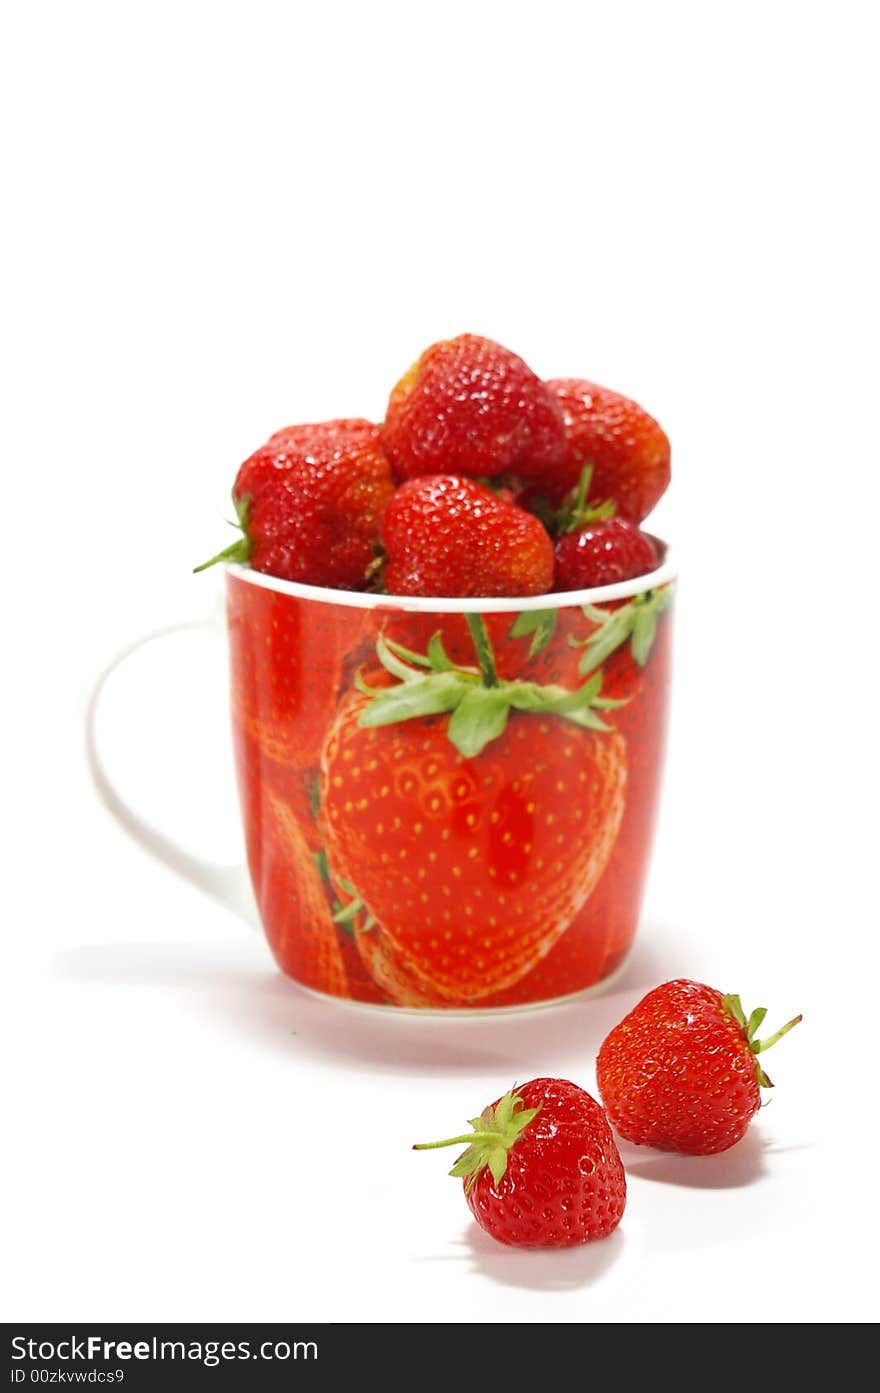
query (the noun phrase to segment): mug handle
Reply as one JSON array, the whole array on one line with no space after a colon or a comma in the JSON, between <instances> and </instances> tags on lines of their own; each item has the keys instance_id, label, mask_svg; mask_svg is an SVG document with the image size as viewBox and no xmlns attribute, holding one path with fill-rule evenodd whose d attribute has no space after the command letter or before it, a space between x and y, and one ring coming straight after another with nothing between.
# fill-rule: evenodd
<instances>
[{"instance_id":1,"label":"mug handle","mask_svg":"<svg viewBox=\"0 0 880 1393\"><path fill-rule=\"evenodd\" d=\"M133 655L151 644L184 632L212 632L222 635L220 618L207 616L159 628L134 640L116 653L97 678L90 695L85 718L85 741L88 766L99 797L107 809L133 840L164 865L199 889L223 907L258 929L259 921L245 862L226 864L195 856L137 813L111 779L100 754L98 735L101 702L108 680Z\"/></svg>"}]
</instances>

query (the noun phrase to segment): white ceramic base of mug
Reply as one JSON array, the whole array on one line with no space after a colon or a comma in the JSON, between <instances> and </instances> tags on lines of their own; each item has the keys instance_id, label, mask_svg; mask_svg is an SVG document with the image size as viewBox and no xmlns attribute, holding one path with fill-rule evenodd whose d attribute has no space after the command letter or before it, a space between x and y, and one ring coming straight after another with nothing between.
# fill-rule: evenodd
<instances>
[{"instance_id":1,"label":"white ceramic base of mug","mask_svg":"<svg viewBox=\"0 0 880 1393\"><path fill-rule=\"evenodd\" d=\"M635 944L635 938L625 956L610 975L591 986L566 995L507 1006L465 1007L436 1008L432 1007L416 1007L370 1002L324 993L309 987L284 974L295 987L323 1003L333 1003L343 1008L369 1014L375 1018L379 1016L403 1017L409 1020L426 1017L434 1020L452 1018L460 1021L464 1019L487 1019L528 1014L551 1009L603 994L618 981L629 964Z\"/></svg>"}]
</instances>

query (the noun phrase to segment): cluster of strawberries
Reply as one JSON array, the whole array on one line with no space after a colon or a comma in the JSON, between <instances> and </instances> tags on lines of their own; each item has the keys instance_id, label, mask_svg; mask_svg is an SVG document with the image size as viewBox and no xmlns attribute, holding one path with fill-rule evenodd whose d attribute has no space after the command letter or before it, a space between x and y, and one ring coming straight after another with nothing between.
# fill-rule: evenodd
<instances>
[{"instance_id":1,"label":"cluster of strawberries","mask_svg":"<svg viewBox=\"0 0 880 1393\"><path fill-rule=\"evenodd\" d=\"M639 526L669 485L671 448L663 429L639 405L623 396L578 378L542 382L518 356L493 341L469 333L430 346L393 389L382 426L351 418L279 430L239 468L232 494L243 536L211 561L247 561L253 568L286 580L347 590L375 590L397 595L460 597L523 596L600 586L651 572L659 562L656 544Z\"/></svg>"},{"instance_id":2,"label":"cluster of strawberries","mask_svg":"<svg viewBox=\"0 0 880 1393\"><path fill-rule=\"evenodd\" d=\"M606 1237L618 1226L626 1204L625 1170L609 1121L624 1140L691 1156L722 1153L740 1141L761 1105L761 1089L773 1086L757 1058L802 1020L799 1015L763 1041L756 1037L767 1011L759 1007L746 1018L739 997L684 978L656 987L607 1035L597 1058L597 1080L604 1108L583 1089L566 1079L538 1078L513 1089L471 1121L472 1133L439 1142L415 1145L416 1150L467 1143L450 1174L463 1179L466 1200L477 1222L497 1241L517 1246L563 1247Z\"/></svg>"}]
</instances>

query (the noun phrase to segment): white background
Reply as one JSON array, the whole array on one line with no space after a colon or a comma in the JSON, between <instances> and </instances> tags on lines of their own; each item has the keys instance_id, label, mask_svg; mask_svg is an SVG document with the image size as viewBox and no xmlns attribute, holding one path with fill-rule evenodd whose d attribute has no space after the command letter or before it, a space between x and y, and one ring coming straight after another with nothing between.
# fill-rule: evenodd
<instances>
[{"instance_id":1,"label":"white background","mask_svg":"<svg viewBox=\"0 0 880 1393\"><path fill-rule=\"evenodd\" d=\"M17 6L2 34L3 216L4 892L6 1319L836 1320L871 1319L875 1245L877 914L877 281L875 8L869 4L540 4L99 4ZM461 1023L362 1014L308 997L277 974L256 931L136 847L93 796L81 738L89 689L112 652L143 630L211 611L221 578L188 571L226 541L226 494L239 461L273 429L295 420L382 412L388 389L426 343L467 329L515 348L543 375L581 374L628 392L661 417L674 443L674 486L652 522L676 542L682 567L674 724L662 828L639 947L619 984L605 997L527 1016ZM774 1101L728 1157L696 1162L629 1151L630 1201L619 1233L605 1244L559 1255L506 1252L474 1228L442 1155L413 1156L410 1142L451 1132L516 1079L561 1072L592 1088L594 1054L606 1030L652 984L684 973L806 1021L774 1055ZM106 693L104 753L136 804L197 852L234 862L240 853L225 721L222 646L203 633L146 651Z\"/></svg>"}]
</instances>

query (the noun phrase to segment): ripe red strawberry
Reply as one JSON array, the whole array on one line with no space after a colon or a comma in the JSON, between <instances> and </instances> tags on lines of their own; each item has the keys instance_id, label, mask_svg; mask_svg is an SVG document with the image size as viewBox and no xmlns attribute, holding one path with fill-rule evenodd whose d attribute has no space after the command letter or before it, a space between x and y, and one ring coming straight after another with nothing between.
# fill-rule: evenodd
<instances>
[{"instance_id":1,"label":"ripe red strawberry","mask_svg":"<svg viewBox=\"0 0 880 1393\"><path fill-rule=\"evenodd\" d=\"M343 589L365 589L379 540L382 516L393 490L389 464L379 445L379 429L365 420L353 419L290 427L275 434L240 467L233 489L233 499L244 536L197 570L221 560L247 562L255 569L288 580Z\"/></svg>"},{"instance_id":2,"label":"ripe red strawberry","mask_svg":"<svg viewBox=\"0 0 880 1393\"><path fill-rule=\"evenodd\" d=\"M367 685L343 701L322 756L321 804L333 877L350 882L412 973L448 1005L478 1000L519 980L548 952L592 890L608 860L623 812L626 772L624 743L598 716L600 679L597 675L576 692L498 680L482 620L468 615L483 674L453 665L440 644L431 644L427 660L410 653L414 667L380 640L379 656L402 682L373 691Z\"/></svg>"},{"instance_id":3,"label":"ripe red strawberry","mask_svg":"<svg viewBox=\"0 0 880 1393\"><path fill-rule=\"evenodd\" d=\"M256 741L266 758L299 769L317 766L326 729L334 710L348 652L355 648L364 624L361 612L341 606L328 607L303 600L227 574L227 617L230 645L230 671L233 723Z\"/></svg>"},{"instance_id":4,"label":"ripe red strawberry","mask_svg":"<svg viewBox=\"0 0 880 1393\"><path fill-rule=\"evenodd\" d=\"M565 1079L538 1078L511 1090L469 1123L474 1132L440 1142L415 1145L415 1151L468 1143L449 1174L463 1179L466 1200L477 1223L497 1241L518 1247L566 1247L607 1237L618 1226L626 1204L626 1178L619 1153L602 1108L586 1091Z\"/></svg>"},{"instance_id":5,"label":"ripe red strawberry","mask_svg":"<svg viewBox=\"0 0 880 1393\"><path fill-rule=\"evenodd\" d=\"M611 584L649 573L657 568L659 561L657 549L652 539L635 525L624 518L615 516L597 520L578 530L567 533L557 539L554 546L555 562L554 591L570 591Z\"/></svg>"},{"instance_id":6,"label":"ripe red strawberry","mask_svg":"<svg viewBox=\"0 0 880 1393\"><path fill-rule=\"evenodd\" d=\"M560 466L566 451L562 412L551 394L521 359L495 342L469 333L428 347L392 391L381 436L382 444L400 480L436 473L492 477L508 471L532 479Z\"/></svg>"},{"instance_id":7,"label":"ripe red strawberry","mask_svg":"<svg viewBox=\"0 0 880 1393\"><path fill-rule=\"evenodd\" d=\"M556 505L575 486L585 465L593 466L589 500L598 502L613 500L619 515L638 524L654 507L669 484L671 451L668 438L657 422L635 402L615 392L580 379L556 379L545 384L563 412L566 430L566 451L562 466L544 476L544 494Z\"/></svg>"},{"instance_id":8,"label":"ripe red strawberry","mask_svg":"<svg viewBox=\"0 0 880 1393\"><path fill-rule=\"evenodd\" d=\"M270 795L286 804L297 821L310 852L317 856L322 846L321 834L314 813L314 802L317 776L315 770L301 770L291 765L280 763L269 756L251 732L237 721L233 719L232 730L236 770L248 865L256 897L259 902L264 881L264 854L271 848L275 821L269 802Z\"/></svg>"},{"instance_id":9,"label":"ripe red strawberry","mask_svg":"<svg viewBox=\"0 0 880 1393\"><path fill-rule=\"evenodd\" d=\"M601 1097L615 1129L630 1142L695 1155L714 1154L730 1148L742 1138L760 1105L760 1088L772 1086L757 1058L802 1019L799 1015L765 1041L754 1038L767 1012L759 1007L746 1019L739 998L693 981L678 979L654 988L607 1036L598 1055L597 1076Z\"/></svg>"},{"instance_id":10,"label":"ripe red strawberry","mask_svg":"<svg viewBox=\"0 0 880 1393\"><path fill-rule=\"evenodd\" d=\"M337 928L333 920L322 878L303 823L292 806L276 794L266 790L267 824L263 829L260 881L255 886L261 916L271 948L282 970L306 986L329 994L346 997L351 995L341 954Z\"/></svg>"},{"instance_id":11,"label":"ripe red strawberry","mask_svg":"<svg viewBox=\"0 0 880 1393\"><path fill-rule=\"evenodd\" d=\"M412 480L398 488L384 516L383 537L386 554L385 586L389 594L455 597L513 596L539 594L551 589L553 582L553 547L542 523L528 512L500 498L470 478L447 475L436 475Z\"/></svg>"}]
</instances>

